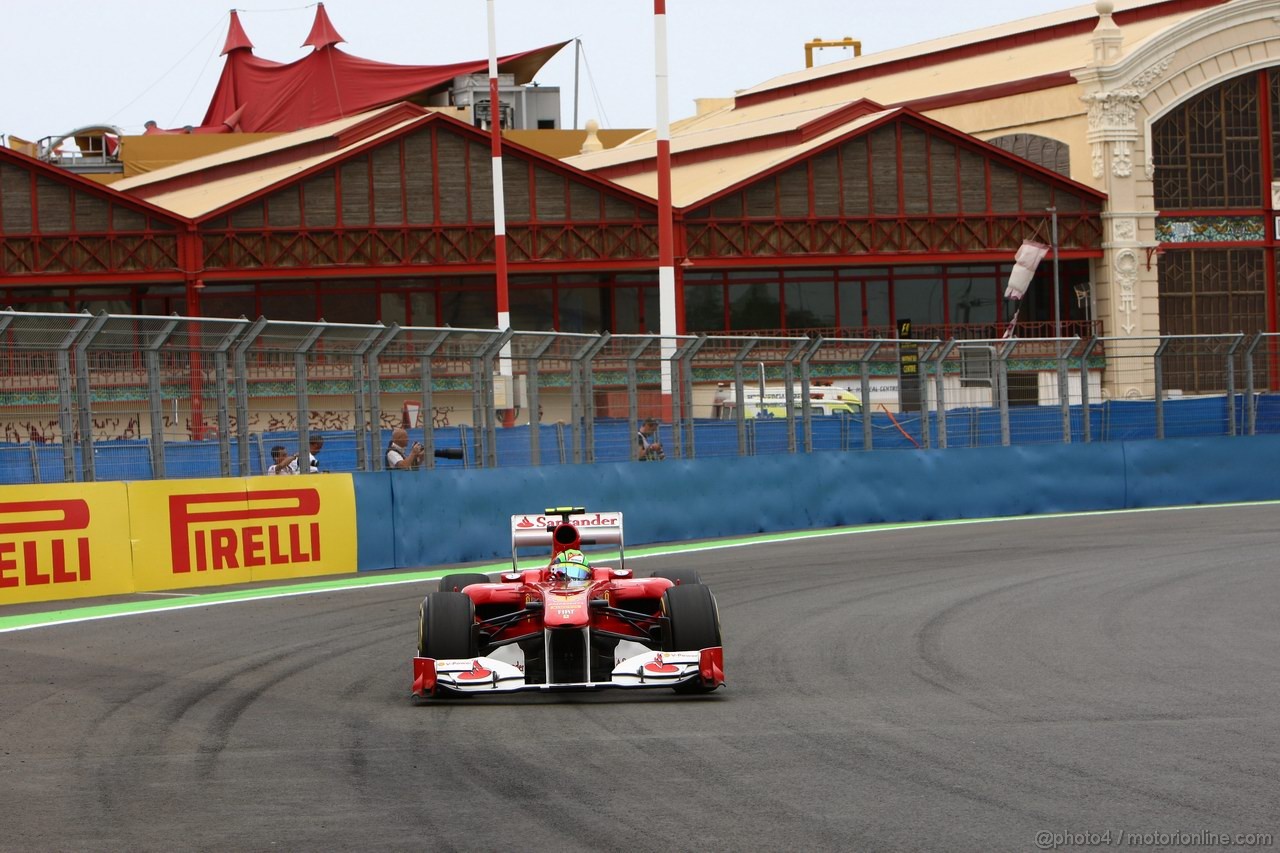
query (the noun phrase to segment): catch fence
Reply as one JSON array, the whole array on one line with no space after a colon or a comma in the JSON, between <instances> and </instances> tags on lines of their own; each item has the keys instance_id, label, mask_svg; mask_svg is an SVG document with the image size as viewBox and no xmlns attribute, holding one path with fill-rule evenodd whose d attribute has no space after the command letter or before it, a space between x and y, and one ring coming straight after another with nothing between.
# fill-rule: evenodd
<instances>
[{"instance_id":1,"label":"catch fence","mask_svg":"<svg viewBox=\"0 0 1280 853\"><path fill-rule=\"evenodd\" d=\"M682 336L585 334L179 317L32 313L0 311L0 484L257 475L267 472L273 446L294 453L321 439L317 460L321 471L377 471L385 468L393 429L402 428L426 449L422 469L619 462L639 459L637 431L652 418L666 459L801 453L960 448L1055 442L1096 442L1280 432L1280 397L1273 393L1280 335L951 339L842 338L790 333Z\"/></svg>"}]
</instances>

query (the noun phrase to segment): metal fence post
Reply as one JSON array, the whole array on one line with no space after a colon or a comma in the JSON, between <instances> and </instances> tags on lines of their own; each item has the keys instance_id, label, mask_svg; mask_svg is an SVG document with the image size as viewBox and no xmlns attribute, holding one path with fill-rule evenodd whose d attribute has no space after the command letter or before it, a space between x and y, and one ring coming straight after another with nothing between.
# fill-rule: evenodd
<instances>
[{"instance_id":1,"label":"metal fence post","mask_svg":"<svg viewBox=\"0 0 1280 853\"><path fill-rule=\"evenodd\" d=\"M595 423L595 403L591 389L593 378L590 362L608 341L607 335L590 339L571 356L570 367L570 435L573 446L573 465L585 461L595 461Z\"/></svg>"},{"instance_id":2,"label":"metal fence post","mask_svg":"<svg viewBox=\"0 0 1280 853\"><path fill-rule=\"evenodd\" d=\"M452 333L448 330L443 330L420 352L420 391L424 436L424 463L420 469L424 472L435 467L434 443L433 378L432 360L435 354ZM462 439L464 453L466 439Z\"/></svg>"},{"instance_id":3,"label":"metal fence post","mask_svg":"<svg viewBox=\"0 0 1280 853\"><path fill-rule=\"evenodd\" d=\"M917 346L927 344L927 348L923 352L917 351L917 365L923 365L925 371L920 380L922 384L921 390L923 399L927 390L927 373L928 365L933 356L940 346L940 341L920 341ZM932 449L932 444L929 412L926 400L922 399L920 408L922 441L924 449Z\"/></svg>"},{"instance_id":4,"label":"metal fence post","mask_svg":"<svg viewBox=\"0 0 1280 853\"><path fill-rule=\"evenodd\" d=\"M1170 342L1169 338L1161 338L1154 354L1154 380L1155 426L1157 439L1164 439L1165 435L1164 413L1163 370L1163 355Z\"/></svg>"},{"instance_id":5,"label":"metal fence post","mask_svg":"<svg viewBox=\"0 0 1280 853\"><path fill-rule=\"evenodd\" d=\"M484 367L482 376L484 393L484 424L486 444L486 466L493 468L498 467L496 434L497 416L495 398L494 372L491 364L511 339L514 333L512 329L508 328L501 331L501 333L484 348L482 357ZM512 381L514 393L514 376Z\"/></svg>"},{"instance_id":6,"label":"metal fence post","mask_svg":"<svg viewBox=\"0 0 1280 853\"><path fill-rule=\"evenodd\" d=\"M639 459L639 446L635 438L639 430L638 375L638 369L637 364L640 357L651 345L656 338L651 335L644 337L641 343L627 355L626 371L628 395L628 415L631 455L633 459Z\"/></svg>"},{"instance_id":7,"label":"metal fence post","mask_svg":"<svg viewBox=\"0 0 1280 853\"><path fill-rule=\"evenodd\" d=\"M748 340L734 357L733 367L735 396L735 417L739 456L747 455L745 404L745 392L744 388L745 376L743 365L747 357L759 339L753 337ZM759 407L763 409L765 390L762 383L760 391L760 400Z\"/></svg>"},{"instance_id":8,"label":"metal fence post","mask_svg":"<svg viewBox=\"0 0 1280 853\"><path fill-rule=\"evenodd\" d=\"M823 338L819 335L810 341L800 359L800 366L802 401L802 428L804 453L812 453L813 448L812 425L812 408L810 398L810 361L822 346Z\"/></svg>"},{"instance_id":9,"label":"metal fence post","mask_svg":"<svg viewBox=\"0 0 1280 853\"><path fill-rule=\"evenodd\" d=\"M483 356L484 349L482 345L480 351L475 353L471 357L472 427L472 455L477 467L484 467L486 454L485 445L486 432L485 427L486 417L484 409L486 402L485 388L487 363Z\"/></svg>"},{"instance_id":10,"label":"metal fence post","mask_svg":"<svg viewBox=\"0 0 1280 853\"><path fill-rule=\"evenodd\" d=\"M785 401L787 417L787 430L788 452L794 454L798 449L795 432L795 407L794 402L795 369L794 365L801 353L809 344L808 338L795 342L784 356L783 372ZM807 389L805 389L805 403L808 403Z\"/></svg>"},{"instance_id":11,"label":"metal fence post","mask_svg":"<svg viewBox=\"0 0 1280 853\"><path fill-rule=\"evenodd\" d=\"M261 334L268 324L268 320L260 316L250 327L235 345L234 358L238 451L241 476L247 476L252 470L249 454L249 433L247 366L246 354L248 349Z\"/></svg>"},{"instance_id":12,"label":"metal fence post","mask_svg":"<svg viewBox=\"0 0 1280 853\"><path fill-rule=\"evenodd\" d=\"M675 347L669 358L673 380L672 409L672 422L673 458L684 458L685 437L683 433L684 402L685 398L684 390L681 386L685 385L686 375L684 370L686 353L690 361L695 353L707 340L706 334L680 342L679 338L675 339Z\"/></svg>"},{"instance_id":13,"label":"metal fence post","mask_svg":"<svg viewBox=\"0 0 1280 853\"><path fill-rule=\"evenodd\" d=\"M510 339L514 331L507 329L501 332L491 332L489 337L471 357L472 372L473 426L473 445L476 464L482 467L496 467L496 414L494 402L493 372L491 362Z\"/></svg>"},{"instance_id":14,"label":"metal fence post","mask_svg":"<svg viewBox=\"0 0 1280 853\"><path fill-rule=\"evenodd\" d=\"M696 438L693 411L693 379L692 362L698 351L704 347L708 341L707 334L701 334L683 350L683 356L678 349L676 355L680 369L679 397L680 401L680 430L687 430L687 434L676 433L680 438L678 449L684 454L682 458L696 458Z\"/></svg>"},{"instance_id":15,"label":"metal fence post","mask_svg":"<svg viewBox=\"0 0 1280 853\"><path fill-rule=\"evenodd\" d=\"M310 455L308 377L307 355L324 331L325 325L321 320L306 336L303 341L295 350L295 376L298 424L298 448L297 461L299 474L310 475Z\"/></svg>"},{"instance_id":16,"label":"metal fence post","mask_svg":"<svg viewBox=\"0 0 1280 853\"><path fill-rule=\"evenodd\" d=\"M589 341L581 346L570 358L570 438L573 464L580 464L583 460L582 434L584 416L584 398L583 385L585 381L583 360L587 357L594 341Z\"/></svg>"},{"instance_id":17,"label":"metal fence post","mask_svg":"<svg viewBox=\"0 0 1280 853\"><path fill-rule=\"evenodd\" d=\"M1071 443L1072 436L1071 423L1071 409L1069 395L1069 381L1067 367L1067 358L1076 345L1080 344L1080 339L1076 337L1067 341L1057 340L1055 345L1058 347L1057 358L1058 383L1062 421L1062 443Z\"/></svg>"},{"instance_id":18,"label":"metal fence post","mask_svg":"<svg viewBox=\"0 0 1280 853\"><path fill-rule=\"evenodd\" d=\"M248 321L241 318L223 337L215 349L215 381L217 394L219 459L220 471L223 477L232 477L232 470L230 450L230 420L228 403L231 396L228 375L228 351L248 325ZM242 469L241 476L247 476L248 472Z\"/></svg>"},{"instance_id":19,"label":"metal fence post","mask_svg":"<svg viewBox=\"0 0 1280 853\"><path fill-rule=\"evenodd\" d=\"M526 394L529 411L531 464L536 467L541 465L541 421L539 387L540 360L545 353L559 338L552 332L526 356L527 369L526 374Z\"/></svg>"},{"instance_id":20,"label":"metal fence post","mask_svg":"<svg viewBox=\"0 0 1280 853\"><path fill-rule=\"evenodd\" d=\"M1243 339L1243 333L1238 333L1232 342L1225 356L1226 360L1226 391L1227 435L1233 437L1236 433L1235 380L1234 356Z\"/></svg>"},{"instance_id":21,"label":"metal fence post","mask_svg":"<svg viewBox=\"0 0 1280 853\"><path fill-rule=\"evenodd\" d=\"M594 427L595 423L594 372L594 359L607 344L611 338L610 332L603 332L589 347L583 359L583 385L584 447L586 463L595 463Z\"/></svg>"},{"instance_id":22,"label":"metal fence post","mask_svg":"<svg viewBox=\"0 0 1280 853\"><path fill-rule=\"evenodd\" d=\"M90 379L87 358L87 352L90 344L110 318L105 310L94 317L77 342L77 394L79 406L80 441L81 445L83 474L85 482L94 482L96 478L92 431L93 430Z\"/></svg>"},{"instance_id":23,"label":"metal fence post","mask_svg":"<svg viewBox=\"0 0 1280 853\"><path fill-rule=\"evenodd\" d=\"M1011 442L1010 423L1008 399L1008 370L1007 359L1017 344L1016 340L1011 340L996 348L1000 422L1002 446L1009 446Z\"/></svg>"},{"instance_id":24,"label":"metal fence post","mask_svg":"<svg viewBox=\"0 0 1280 853\"><path fill-rule=\"evenodd\" d=\"M381 335L365 355L365 378L368 386L366 397L369 413L369 426L366 435L359 436L357 440L361 445L368 445L370 456L369 471L382 471L385 455L381 449L381 403L380 356L402 330L400 326L393 322Z\"/></svg>"},{"instance_id":25,"label":"metal fence post","mask_svg":"<svg viewBox=\"0 0 1280 853\"><path fill-rule=\"evenodd\" d=\"M60 343L57 355L58 368L59 410L59 420L62 439L64 462L64 482L76 482L75 447L76 443L73 411L75 404L71 382L71 349L76 339L93 319L86 311L84 317L76 322Z\"/></svg>"},{"instance_id":26,"label":"metal fence post","mask_svg":"<svg viewBox=\"0 0 1280 853\"><path fill-rule=\"evenodd\" d=\"M1089 400L1090 388L1088 361L1094 349L1099 344L1099 339L1095 336L1086 343L1080 357L1081 393L1082 435L1084 443L1091 443L1092 437L1091 413Z\"/></svg>"},{"instance_id":27,"label":"metal fence post","mask_svg":"<svg viewBox=\"0 0 1280 853\"><path fill-rule=\"evenodd\" d=\"M353 396L353 422L356 456L356 470L361 471L372 470L369 466L370 451L366 437L366 396L367 390L365 373L366 355L386 330L379 323L351 353Z\"/></svg>"},{"instance_id":28,"label":"metal fence post","mask_svg":"<svg viewBox=\"0 0 1280 853\"><path fill-rule=\"evenodd\" d=\"M863 451L873 450L873 430L870 394L870 362L882 344L879 339L871 342L868 348L860 360L860 379L862 399L862 411Z\"/></svg>"},{"instance_id":29,"label":"metal fence post","mask_svg":"<svg viewBox=\"0 0 1280 853\"><path fill-rule=\"evenodd\" d=\"M1246 434L1251 436L1256 434L1256 422L1257 404L1255 387L1254 356L1256 350L1264 338L1264 333L1258 331L1246 350L1245 358L1247 395L1246 402L1246 424L1245 428Z\"/></svg>"},{"instance_id":30,"label":"metal fence post","mask_svg":"<svg viewBox=\"0 0 1280 853\"><path fill-rule=\"evenodd\" d=\"M161 383L160 349L172 335L180 323L179 319L170 319L154 339L147 344L144 356L146 365L150 408L150 452L153 478L166 479L165 450L165 433L163 419L163 399ZM219 406L224 404L220 399Z\"/></svg>"},{"instance_id":31,"label":"metal fence post","mask_svg":"<svg viewBox=\"0 0 1280 853\"><path fill-rule=\"evenodd\" d=\"M939 448L946 449L948 445L944 369L944 363L959 342L953 338L946 341L940 348L934 360L935 380L935 392L937 411L937 421L938 443Z\"/></svg>"}]
</instances>

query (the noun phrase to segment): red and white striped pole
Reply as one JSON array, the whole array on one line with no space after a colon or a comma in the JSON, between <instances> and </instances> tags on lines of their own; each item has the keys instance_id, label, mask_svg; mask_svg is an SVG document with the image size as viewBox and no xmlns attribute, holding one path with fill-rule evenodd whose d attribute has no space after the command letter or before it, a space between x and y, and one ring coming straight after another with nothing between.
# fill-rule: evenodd
<instances>
[{"instance_id":1,"label":"red and white striped pole","mask_svg":"<svg viewBox=\"0 0 1280 853\"><path fill-rule=\"evenodd\" d=\"M501 116L496 43L495 0L487 0L489 92L490 96L490 134L491 144L493 208L495 241L494 245L496 290L497 324L499 330L510 329L510 318L508 284L503 175L501 152ZM509 344L502 349L500 361L500 375L512 376Z\"/></svg>"},{"instance_id":2,"label":"red and white striped pole","mask_svg":"<svg viewBox=\"0 0 1280 853\"><path fill-rule=\"evenodd\" d=\"M676 309L676 288L674 262L674 236L672 216L670 129L668 102L668 72L666 14L666 0L654 0L656 99L656 152L658 199L659 264L658 275L659 297L659 332L662 339L661 389L664 418L671 423L674 416L672 369L670 360L675 351L677 330Z\"/></svg>"}]
</instances>

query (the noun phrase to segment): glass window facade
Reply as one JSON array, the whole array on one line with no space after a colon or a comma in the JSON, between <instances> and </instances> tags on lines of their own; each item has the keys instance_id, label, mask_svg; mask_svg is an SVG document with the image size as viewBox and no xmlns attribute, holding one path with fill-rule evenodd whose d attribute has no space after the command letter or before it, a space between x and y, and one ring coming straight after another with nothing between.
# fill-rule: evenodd
<instances>
[{"instance_id":1,"label":"glass window facade","mask_svg":"<svg viewBox=\"0 0 1280 853\"><path fill-rule=\"evenodd\" d=\"M947 266L874 267L795 271L769 270L737 271L724 274L707 271L685 277L686 324L689 332L717 332L779 329L836 329L848 336L890 336L898 321L910 319L918 328L933 327L932 334L943 334L942 326L992 324L1001 321L1001 295L1009 274L1010 264Z\"/></svg>"}]
</instances>

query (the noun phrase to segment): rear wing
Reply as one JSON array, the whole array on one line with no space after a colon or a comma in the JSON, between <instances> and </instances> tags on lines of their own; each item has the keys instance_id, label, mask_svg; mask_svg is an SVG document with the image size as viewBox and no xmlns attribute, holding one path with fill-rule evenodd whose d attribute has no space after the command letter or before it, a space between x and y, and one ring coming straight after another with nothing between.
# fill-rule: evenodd
<instances>
[{"instance_id":1,"label":"rear wing","mask_svg":"<svg viewBox=\"0 0 1280 853\"><path fill-rule=\"evenodd\" d=\"M535 515L528 514L511 516L512 550L513 570L518 571L519 549L546 549L548 562L551 556L556 528L564 524L572 525L576 530L583 546L617 546L618 568L622 568L624 556L623 517L622 512L586 512L576 507L569 511L546 510L543 514Z\"/></svg>"}]
</instances>

